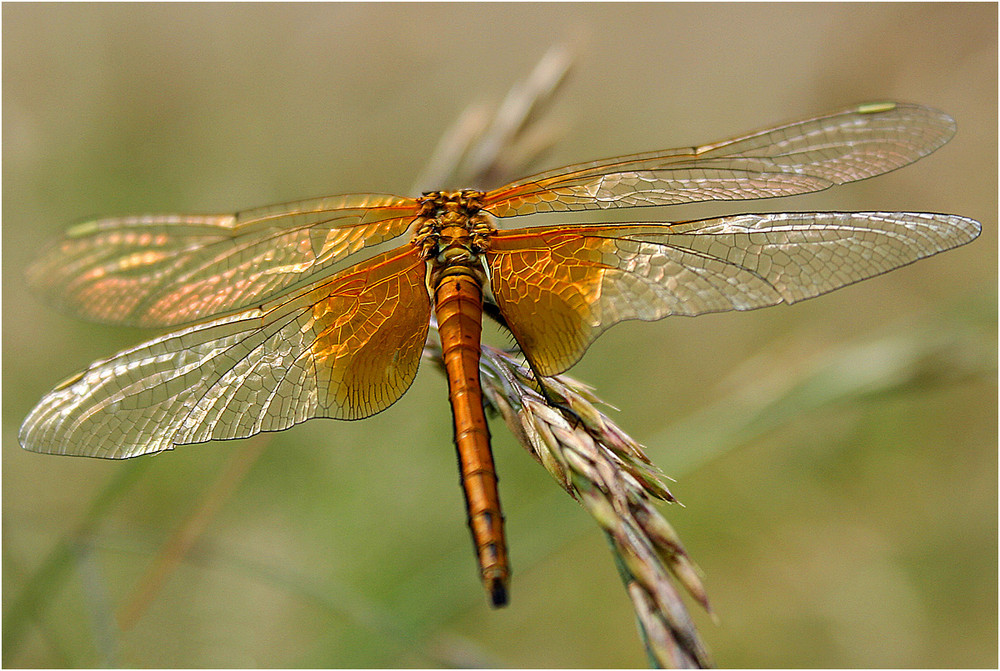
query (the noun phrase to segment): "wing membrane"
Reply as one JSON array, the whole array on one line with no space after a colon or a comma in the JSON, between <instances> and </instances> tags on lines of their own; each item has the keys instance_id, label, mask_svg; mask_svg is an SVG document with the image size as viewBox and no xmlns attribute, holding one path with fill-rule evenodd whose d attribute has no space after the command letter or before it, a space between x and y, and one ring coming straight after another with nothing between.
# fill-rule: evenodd
<instances>
[{"instance_id":1,"label":"wing membrane","mask_svg":"<svg viewBox=\"0 0 1000 671\"><path fill-rule=\"evenodd\" d=\"M174 326L262 304L279 293L315 279L349 254L403 234L415 215L415 200L382 194L355 194L300 201L250 210L231 215L186 216L182 215L152 215L94 220L72 228L28 269L29 282L57 303L83 318L107 323L149 327Z\"/></svg>"},{"instance_id":2,"label":"wing membrane","mask_svg":"<svg viewBox=\"0 0 1000 671\"><path fill-rule=\"evenodd\" d=\"M487 193L483 208L500 217L542 212L676 204L713 200L736 200L793 195L823 190L831 186L875 176L909 164L945 144L955 132L955 122L944 113L917 105L897 103L873 103L712 144L614 158L557 169L518 181Z\"/></svg>"},{"instance_id":3,"label":"wing membrane","mask_svg":"<svg viewBox=\"0 0 1000 671\"><path fill-rule=\"evenodd\" d=\"M32 451L111 458L125 458L171 448L176 445L250 436L262 431L280 430L313 417L357 419L377 413L395 402L413 382L426 337L431 307L424 280L425 267L417 249L407 246L365 261L281 302L186 328L98 362L52 391L34 408L20 429L20 444Z\"/></svg>"},{"instance_id":4,"label":"wing membrane","mask_svg":"<svg viewBox=\"0 0 1000 671\"><path fill-rule=\"evenodd\" d=\"M626 319L653 321L672 315L692 315L729 310L746 310L809 298L969 242L980 233L979 223L960 216L918 213L830 213L749 214L674 224L645 224L554 227L500 231L492 239L488 256L492 291L503 316L525 354L542 375L559 374L575 363L594 339L611 326Z\"/></svg>"}]
</instances>

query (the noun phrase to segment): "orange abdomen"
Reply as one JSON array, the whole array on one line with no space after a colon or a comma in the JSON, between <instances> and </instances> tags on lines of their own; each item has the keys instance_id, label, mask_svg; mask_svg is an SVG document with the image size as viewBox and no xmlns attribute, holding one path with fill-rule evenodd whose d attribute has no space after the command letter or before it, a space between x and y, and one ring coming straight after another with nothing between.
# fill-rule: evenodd
<instances>
[{"instance_id":1,"label":"orange abdomen","mask_svg":"<svg viewBox=\"0 0 1000 671\"><path fill-rule=\"evenodd\" d=\"M465 274L455 274L443 277L435 290L435 307L449 385L449 396L453 413L456 445L463 488L466 499L469 523L484 585L495 607L506 605L509 568L495 471L490 445L490 437L484 411L479 374L480 345L482 316L482 289L474 278Z\"/></svg>"}]
</instances>

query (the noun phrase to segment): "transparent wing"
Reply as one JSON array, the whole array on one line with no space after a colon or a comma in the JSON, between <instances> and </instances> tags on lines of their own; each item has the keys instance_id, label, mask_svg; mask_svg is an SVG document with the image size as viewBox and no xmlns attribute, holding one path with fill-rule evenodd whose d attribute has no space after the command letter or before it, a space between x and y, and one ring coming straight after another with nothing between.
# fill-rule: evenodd
<instances>
[{"instance_id":1,"label":"transparent wing","mask_svg":"<svg viewBox=\"0 0 1000 671\"><path fill-rule=\"evenodd\" d=\"M499 218L541 212L676 204L714 200L736 200L784 196L822 190L831 186L875 176L909 164L945 144L955 132L955 122L944 113L917 105L897 103L872 103L728 140L701 146L632 155L565 167L523 179L485 194L484 208Z\"/></svg>"},{"instance_id":2,"label":"transparent wing","mask_svg":"<svg viewBox=\"0 0 1000 671\"><path fill-rule=\"evenodd\" d=\"M670 315L692 315L729 310L746 310L807 299L974 240L981 226L971 219L946 214L862 212L832 213L749 214L674 224L637 224L521 229L497 232L487 254L493 294L503 317L526 355L541 374L559 374L575 363L594 339L611 326L626 319L657 320Z\"/></svg>"},{"instance_id":3,"label":"transparent wing","mask_svg":"<svg viewBox=\"0 0 1000 671\"><path fill-rule=\"evenodd\" d=\"M415 215L417 204L413 199L377 194L355 194L300 201L250 210L231 215L186 216L182 215L149 215L94 220L72 227L28 269L29 282L54 302L83 318L107 323L149 327L174 326L262 304L279 293L316 280L327 268L354 252L403 234Z\"/></svg>"},{"instance_id":4,"label":"transparent wing","mask_svg":"<svg viewBox=\"0 0 1000 671\"><path fill-rule=\"evenodd\" d=\"M97 362L44 397L23 423L19 436L22 446L32 451L109 458L125 458L172 448L177 445L250 436L262 431L280 430L313 417L360 419L385 409L400 397L413 381L428 331L430 305L425 283L425 267L417 249L408 245L355 266L278 303L186 328Z\"/></svg>"}]
</instances>

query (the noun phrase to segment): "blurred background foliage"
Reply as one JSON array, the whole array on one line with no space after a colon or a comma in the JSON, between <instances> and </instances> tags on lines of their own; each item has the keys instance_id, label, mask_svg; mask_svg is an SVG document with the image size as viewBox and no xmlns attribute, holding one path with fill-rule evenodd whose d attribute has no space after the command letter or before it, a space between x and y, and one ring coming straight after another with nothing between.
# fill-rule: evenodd
<instances>
[{"instance_id":1,"label":"blurred background foliage","mask_svg":"<svg viewBox=\"0 0 1000 671\"><path fill-rule=\"evenodd\" d=\"M728 206L705 205L600 215L604 220L674 220L753 210L899 209L960 213L983 221L983 235L972 245L795 307L616 326L571 372L621 409L615 417L677 482L672 490L685 505L665 510L700 565L719 624L696 612L703 635L721 666L997 666L997 8L995 4L558 5L264 5L7 4L3 6L3 666L433 666L632 667L646 664L632 615L604 541L588 518L495 422L495 445L514 568L511 607L492 612L478 584L458 487L444 379L428 366L398 405L365 422L315 421L263 439L192 446L126 463L32 455L17 447L18 424L41 395L74 371L150 334L79 323L40 304L23 286L23 270L43 242L73 221L95 214L225 211L303 197L357 191L407 192L445 129L473 102L496 102L558 40L574 44L578 61L552 113L565 132L540 167L702 142L871 99L911 100L949 111L960 128L951 144L906 170L812 196Z\"/></svg>"}]
</instances>

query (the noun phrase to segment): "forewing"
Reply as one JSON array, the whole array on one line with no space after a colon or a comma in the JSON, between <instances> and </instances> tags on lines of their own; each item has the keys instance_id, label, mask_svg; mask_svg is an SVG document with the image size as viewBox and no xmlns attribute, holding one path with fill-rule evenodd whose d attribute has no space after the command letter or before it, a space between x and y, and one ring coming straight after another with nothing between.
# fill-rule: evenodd
<instances>
[{"instance_id":1,"label":"forewing","mask_svg":"<svg viewBox=\"0 0 1000 671\"><path fill-rule=\"evenodd\" d=\"M540 373L553 376L572 366L596 337L616 323L628 319L657 320L670 315L692 315L729 310L746 310L807 299L971 241L981 231L978 222L959 216L921 213L832 213L749 214L674 224L643 224L537 228L497 232L487 256L493 294L503 316L525 354Z\"/></svg>"},{"instance_id":2,"label":"forewing","mask_svg":"<svg viewBox=\"0 0 1000 671\"><path fill-rule=\"evenodd\" d=\"M714 200L737 200L783 196L819 191L831 186L875 176L909 164L946 143L956 131L954 121L944 113L917 105L897 103L873 103L724 141L701 146L632 155L565 167L530 177L489 192L483 199L483 208L500 218L541 212L676 204Z\"/></svg>"},{"instance_id":3,"label":"forewing","mask_svg":"<svg viewBox=\"0 0 1000 671\"><path fill-rule=\"evenodd\" d=\"M355 194L300 201L250 210L231 215L186 216L182 215L148 215L94 220L70 228L28 271L29 282L54 302L84 318L107 323L149 327L175 326L262 304L282 292L316 281L330 266L354 252L403 234L416 214L417 203L412 199L380 194Z\"/></svg>"},{"instance_id":4,"label":"forewing","mask_svg":"<svg viewBox=\"0 0 1000 671\"><path fill-rule=\"evenodd\" d=\"M100 361L52 391L34 408L20 429L20 443L27 449L40 452L111 458L125 458L172 448L177 445L251 436L262 431L280 430L313 417L360 419L384 410L401 396L413 381L428 331L430 305L425 283L425 267L417 249L408 245L359 264L281 302L186 328Z\"/></svg>"}]
</instances>

